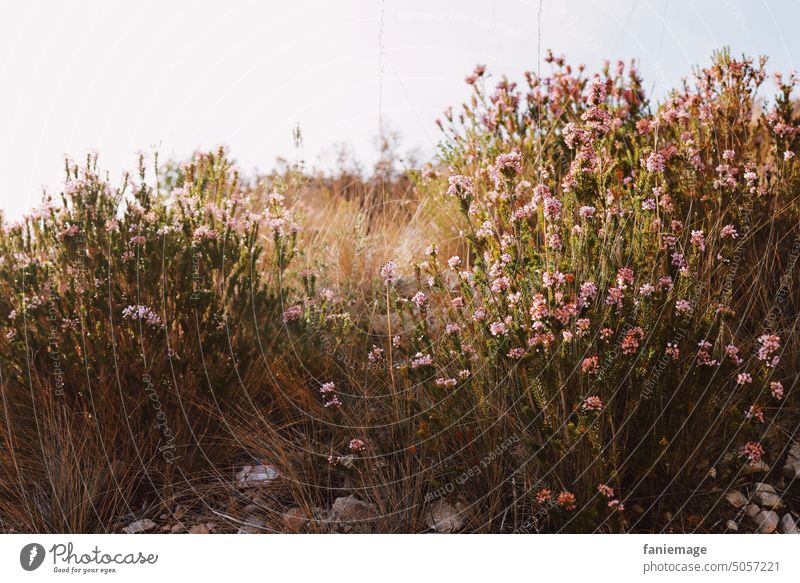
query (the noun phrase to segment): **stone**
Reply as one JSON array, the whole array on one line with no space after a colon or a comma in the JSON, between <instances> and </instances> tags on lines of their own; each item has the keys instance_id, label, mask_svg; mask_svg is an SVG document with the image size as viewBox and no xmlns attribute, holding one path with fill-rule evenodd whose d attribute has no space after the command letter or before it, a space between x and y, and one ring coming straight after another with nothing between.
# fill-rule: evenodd
<instances>
[{"instance_id":1,"label":"stone","mask_svg":"<svg viewBox=\"0 0 800 583\"><path fill-rule=\"evenodd\" d=\"M746 507L745 511L751 518L755 518L761 511L760 507L755 504L751 504Z\"/></svg>"},{"instance_id":2,"label":"stone","mask_svg":"<svg viewBox=\"0 0 800 583\"><path fill-rule=\"evenodd\" d=\"M775 488L769 484L761 482L754 482L754 492L763 492L776 493Z\"/></svg>"},{"instance_id":3,"label":"stone","mask_svg":"<svg viewBox=\"0 0 800 583\"><path fill-rule=\"evenodd\" d=\"M263 465L249 466L243 467L236 477L236 483L245 486L255 486L269 483L278 478L279 474L277 469L271 465Z\"/></svg>"},{"instance_id":4,"label":"stone","mask_svg":"<svg viewBox=\"0 0 800 583\"><path fill-rule=\"evenodd\" d=\"M734 507L738 509L743 507L746 505L747 501L746 497L740 491L732 490L725 494L726 500Z\"/></svg>"},{"instance_id":5,"label":"stone","mask_svg":"<svg viewBox=\"0 0 800 583\"><path fill-rule=\"evenodd\" d=\"M371 525L365 524L375 520L378 516L375 506L351 495L346 497L340 497L335 500L327 517L327 522L332 523L338 529L344 532L350 532L355 529L361 532L367 532Z\"/></svg>"},{"instance_id":6,"label":"stone","mask_svg":"<svg viewBox=\"0 0 800 583\"><path fill-rule=\"evenodd\" d=\"M780 496L771 492L757 492L753 497L754 502L763 508L776 509L780 508L784 505Z\"/></svg>"},{"instance_id":7,"label":"stone","mask_svg":"<svg viewBox=\"0 0 800 583\"><path fill-rule=\"evenodd\" d=\"M776 512L769 510L763 510L754 517L754 521L760 533L767 534L774 532L776 530L778 523L778 515Z\"/></svg>"},{"instance_id":8,"label":"stone","mask_svg":"<svg viewBox=\"0 0 800 583\"><path fill-rule=\"evenodd\" d=\"M760 462L745 465L742 469L740 473L742 476L746 476L758 473L767 473L770 469L768 465L762 461L758 461Z\"/></svg>"},{"instance_id":9,"label":"stone","mask_svg":"<svg viewBox=\"0 0 800 583\"><path fill-rule=\"evenodd\" d=\"M154 529L156 525L152 520L148 519L141 519L131 523L126 527L122 529L124 533L129 534L134 534L147 532Z\"/></svg>"},{"instance_id":10,"label":"stone","mask_svg":"<svg viewBox=\"0 0 800 583\"><path fill-rule=\"evenodd\" d=\"M255 516L249 516L244 519L245 524L244 524L237 530L237 534L253 534L261 532L264 532L265 522L261 519Z\"/></svg>"},{"instance_id":11,"label":"stone","mask_svg":"<svg viewBox=\"0 0 800 583\"><path fill-rule=\"evenodd\" d=\"M431 508L426 517L426 522L427 526L440 533L452 533L461 529L464 524L464 519L461 513L461 504L457 504L458 508L454 507L443 500L438 500Z\"/></svg>"},{"instance_id":12,"label":"stone","mask_svg":"<svg viewBox=\"0 0 800 583\"><path fill-rule=\"evenodd\" d=\"M170 527L170 532L175 533L186 530L185 525L181 522L179 521L174 524Z\"/></svg>"},{"instance_id":13,"label":"stone","mask_svg":"<svg viewBox=\"0 0 800 583\"><path fill-rule=\"evenodd\" d=\"M782 472L784 476L792 480L800 480L800 460L790 460L782 467Z\"/></svg>"},{"instance_id":14,"label":"stone","mask_svg":"<svg viewBox=\"0 0 800 583\"><path fill-rule=\"evenodd\" d=\"M305 525L309 520L308 514L302 509L298 507L293 507L284 512L282 516L283 523L289 532L300 532Z\"/></svg>"},{"instance_id":15,"label":"stone","mask_svg":"<svg viewBox=\"0 0 800 583\"><path fill-rule=\"evenodd\" d=\"M787 512L780 521L779 527L781 533L786 534L796 534L800 533L800 532L796 523L792 516Z\"/></svg>"},{"instance_id":16,"label":"stone","mask_svg":"<svg viewBox=\"0 0 800 583\"><path fill-rule=\"evenodd\" d=\"M209 528L204 524L196 524L189 528L189 534L209 534L210 532Z\"/></svg>"},{"instance_id":17,"label":"stone","mask_svg":"<svg viewBox=\"0 0 800 583\"><path fill-rule=\"evenodd\" d=\"M787 458L787 464L791 460L800 462L800 443L796 443L791 446Z\"/></svg>"},{"instance_id":18,"label":"stone","mask_svg":"<svg viewBox=\"0 0 800 583\"><path fill-rule=\"evenodd\" d=\"M738 532L738 526L735 521L731 520L726 521L726 528L731 531Z\"/></svg>"}]
</instances>

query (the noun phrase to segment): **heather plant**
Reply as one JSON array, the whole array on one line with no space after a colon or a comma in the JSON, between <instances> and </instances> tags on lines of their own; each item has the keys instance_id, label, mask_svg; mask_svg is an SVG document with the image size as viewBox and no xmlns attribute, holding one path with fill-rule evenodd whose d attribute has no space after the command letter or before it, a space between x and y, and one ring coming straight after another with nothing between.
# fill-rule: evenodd
<instances>
[{"instance_id":1,"label":"heather plant","mask_svg":"<svg viewBox=\"0 0 800 583\"><path fill-rule=\"evenodd\" d=\"M3 383L3 503L42 528L55 531L103 530L135 500L157 505L159 498L169 498L177 482L209 473L230 460L231 452L220 452L218 413L224 413L233 399L259 399L263 408L281 398L278 393L264 394L264 354L273 348L285 297L292 293L282 276L296 251L297 226L280 193L272 193L259 214L251 212L237 172L223 151L200 155L148 183L143 157L137 177L127 177L115 188L98 171L96 157L90 156L83 167L67 162L65 189L57 201L47 196L44 205L18 224L4 227L0 240L3 328L0 349ZM63 489L75 488L73 505L62 500ZM61 476L67 466L80 475ZM260 237L262 229L268 232L266 246ZM51 440L62 445L46 447Z\"/></svg>"},{"instance_id":2,"label":"heather plant","mask_svg":"<svg viewBox=\"0 0 800 583\"><path fill-rule=\"evenodd\" d=\"M434 240L414 270L419 289L405 294L397 290L400 267L390 260L381 271L390 336L370 354L389 361L392 391L403 395L401 416L414 425L414 470L425 474L428 490L466 498L479 520L472 528L494 530L535 515L534 529L596 530L654 527L660 507L672 505L706 517L720 496L703 492L710 467L728 485L766 460L779 465L785 444L783 412L796 410L798 304L795 293L787 302L785 289L796 285L799 226L797 150L799 121L789 98L797 80L776 77L779 94L773 104L763 104L758 92L766 77L764 61L736 60L724 52L654 110L645 98L637 72L621 63L589 78L550 55L555 71L549 78L526 73L527 88L502 78L490 92L484 67L466 78L475 92L459 114L447 112L442 156L448 183L433 178L424 186L461 211L460 235L468 245L465 256L441 256ZM495 454L489 471L469 472L483 456L514 437L520 442ZM624 509L635 500L638 514Z\"/></svg>"}]
</instances>

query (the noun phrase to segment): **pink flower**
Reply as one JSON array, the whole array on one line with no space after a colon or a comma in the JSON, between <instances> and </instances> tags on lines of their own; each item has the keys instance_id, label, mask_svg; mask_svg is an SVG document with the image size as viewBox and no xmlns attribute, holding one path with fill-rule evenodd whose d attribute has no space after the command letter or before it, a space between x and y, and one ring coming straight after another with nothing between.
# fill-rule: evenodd
<instances>
[{"instance_id":1,"label":"pink flower","mask_svg":"<svg viewBox=\"0 0 800 583\"><path fill-rule=\"evenodd\" d=\"M473 185L471 179L462 175L457 175L449 177L448 182L449 184L447 192L448 196L457 197L463 200L469 199L473 193Z\"/></svg>"},{"instance_id":2,"label":"pink flower","mask_svg":"<svg viewBox=\"0 0 800 583\"><path fill-rule=\"evenodd\" d=\"M600 397L595 395L585 397L581 407L584 411L600 411L603 407L603 403Z\"/></svg>"},{"instance_id":3,"label":"pink flower","mask_svg":"<svg viewBox=\"0 0 800 583\"><path fill-rule=\"evenodd\" d=\"M758 358L763 361L769 361L766 366L776 366L779 360L779 356L773 356L773 353L779 350L781 345L781 341L779 335L774 335L764 334L757 339L760 345L758 352Z\"/></svg>"},{"instance_id":4,"label":"pink flower","mask_svg":"<svg viewBox=\"0 0 800 583\"><path fill-rule=\"evenodd\" d=\"M367 444L362 439L358 438L353 438L349 443L349 447L351 451L356 452L360 452L364 450Z\"/></svg>"},{"instance_id":5,"label":"pink flower","mask_svg":"<svg viewBox=\"0 0 800 583\"><path fill-rule=\"evenodd\" d=\"M516 348L512 348L507 354L508 357L512 359L519 359L524 357L527 351L523 348L518 347Z\"/></svg>"},{"instance_id":6,"label":"pink flower","mask_svg":"<svg viewBox=\"0 0 800 583\"><path fill-rule=\"evenodd\" d=\"M576 498L573 494L567 491L563 491L558 494L557 501L558 505L566 510L570 511L575 509Z\"/></svg>"},{"instance_id":7,"label":"pink flower","mask_svg":"<svg viewBox=\"0 0 800 583\"><path fill-rule=\"evenodd\" d=\"M777 381L770 382L770 387L772 395L775 399L780 400L784 397L784 388L781 382Z\"/></svg>"},{"instance_id":8,"label":"pink flower","mask_svg":"<svg viewBox=\"0 0 800 583\"><path fill-rule=\"evenodd\" d=\"M425 366L429 366L433 364L433 360L431 356L420 352L417 352L411 361L411 368L416 369Z\"/></svg>"},{"instance_id":9,"label":"pink flower","mask_svg":"<svg viewBox=\"0 0 800 583\"><path fill-rule=\"evenodd\" d=\"M649 172L654 173L663 173L667 164L663 155L657 152L653 152L646 158L646 167Z\"/></svg>"},{"instance_id":10,"label":"pink flower","mask_svg":"<svg viewBox=\"0 0 800 583\"><path fill-rule=\"evenodd\" d=\"M583 359L581 363L581 369L582 373L587 374L596 374L599 369L599 365L598 356L594 355Z\"/></svg>"},{"instance_id":11,"label":"pink flower","mask_svg":"<svg viewBox=\"0 0 800 583\"><path fill-rule=\"evenodd\" d=\"M435 386L449 388L454 387L457 383L456 379L452 378L437 378L434 382Z\"/></svg>"},{"instance_id":12,"label":"pink flower","mask_svg":"<svg viewBox=\"0 0 800 583\"><path fill-rule=\"evenodd\" d=\"M738 236L738 232L732 224L728 224L723 227L721 231L721 236L724 238L729 237L735 240Z\"/></svg>"},{"instance_id":13,"label":"pink flower","mask_svg":"<svg viewBox=\"0 0 800 583\"><path fill-rule=\"evenodd\" d=\"M736 380L737 384L742 385L748 384L752 382L752 376L748 373L741 373L737 375L737 379Z\"/></svg>"},{"instance_id":14,"label":"pink flower","mask_svg":"<svg viewBox=\"0 0 800 583\"><path fill-rule=\"evenodd\" d=\"M396 282L398 278L396 268L397 270L397 266L394 261L390 260L382 266L380 270L380 274L383 279L386 286L390 286Z\"/></svg>"},{"instance_id":15,"label":"pink flower","mask_svg":"<svg viewBox=\"0 0 800 583\"><path fill-rule=\"evenodd\" d=\"M614 493L614 489L602 483L598 485L598 491L599 493L607 498L609 498L613 497Z\"/></svg>"},{"instance_id":16,"label":"pink flower","mask_svg":"<svg viewBox=\"0 0 800 583\"><path fill-rule=\"evenodd\" d=\"M764 412L763 407L757 404L752 404L745 415L746 419L753 419L761 423L765 422L764 421Z\"/></svg>"},{"instance_id":17,"label":"pink flower","mask_svg":"<svg viewBox=\"0 0 800 583\"><path fill-rule=\"evenodd\" d=\"M508 334L508 328L506 324L501 321L497 321L490 324L490 331L493 336L502 336Z\"/></svg>"},{"instance_id":18,"label":"pink flower","mask_svg":"<svg viewBox=\"0 0 800 583\"><path fill-rule=\"evenodd\" d=\"M744 444L740 449L739 456L746 457L751 465L759 463L764 453L763 447L758 443L750 441Z\"/></svg>"},{"instance_id":19,"label":"pink flower","mask_svg":"<svg viewBox=\"0 0 800 583\"><path fill-rule=\"evenodd\" d=\"M428 298L424 293L420 291L413 296L411 300L416 306L420 309L424 307L428 304Z\"/></svg>"},{"instance_id":20,"label":"pink flower","mask_svg":"<svg viewBox=\"0 0 800 583\"><path fill-rule=\"evenodd\" d=\"M122 315L123 319L138 321L142 321L152 326L157 327L161 325L161 318L150 308L143 305L131 305L122 310Z\"/></svg>"},{"instance_id":21,"label":"pink flower","mask_svg":"<svg viewBox=\"0 0 800 583\"><path fill-rule=\"evenodd\" d=\"M705 235L703 230L692 230L691 235L691 244L704 252L706 248L705 243Z\"/></svg>"},{"instance_id":22,"label":"pink flower","mask_svg":"<svg viewBox=\"0 0 800 583\"><path fill-rule=\"evenodd\" d=\"M623 354L633 354L638 350L640 343L644 338L645 334L642 328L637 326L637 327L631 329L626 332L621 343L622 350Z\"/></svg>"},{"instance_id":23,"label":"pink flower","mask_svg":"<svg viewBox=\"0 0 800 583\"><path fill-rule=\"evenodd\" d=\"M552 499L552 493L550 489L546 488L541 488L535 495L536 502L540 504L544 504Z\"/></svg>"},{"instance_id":24,"label":"pink flower","mask_svg":"<svg viewBox=\"0 0 800 583\"><path fill-rule=\"evenodd\" d=\"M296 305L288 308L283 314L283 322L285 323L296 320L302 315L303 311L303 307L300 305Z\"/></svg>"},{"instance_id":25,"label":"pink flower","mask_svg":"<svg viewBox=\"0 0 800 583\"><path fill-rule=\"evenodd\" d=\"M461 265L462 262L459 256L452 256L448 261L449 268L456 269Z\"/></svg>"},{"instance_id":26,"label":"pink flower","mask_svg":"<svg viewBox=\"0 0 800 583\"><path fill-rule=\"evenodd\" d=\"M678 314L686 314L690 312L692 308L691 303L685 299L681 299L676 301L675 307Z\"/></svg>"}]
</instances>

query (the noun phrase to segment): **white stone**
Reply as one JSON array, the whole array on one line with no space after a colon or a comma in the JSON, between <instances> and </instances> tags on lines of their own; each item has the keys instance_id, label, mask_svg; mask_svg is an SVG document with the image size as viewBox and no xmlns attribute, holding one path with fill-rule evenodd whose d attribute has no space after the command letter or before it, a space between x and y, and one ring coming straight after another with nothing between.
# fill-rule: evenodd
<instances>
[{"instance_id":1,"label":"white stone","mask_svg":"<svg viewBox=\"0 0 800 583\"><path fill-rule=\"evenodd\" d=\"M754 521L760 533L767 534L774 532L776 530L778 523L778 515L776 512L769 510L764 510L755 515Z\"/></svg>"},{"instance_id":2,"label":"white stone","mask_svg":"<svg viewBox=\"0 0 800 583\"><path fill-rule=\"evenodd\" d=\"M142 519L133 522L126 527L122 529L124 533L129 534L133 534L146 532L151 530L155 528L155 524L152 520L148 519Z\"/></svg>"},{"instance_id":3,"label":"white stone","mask_svg":"<svg viewBox=\"0 0 800 583\"><path fill-rule=\"evenodd\" d=\"M746 497L740 491L732 490L725 494L725 498L731 505L738 509L744 507L747 502Z\"/></svg>"},{"instance_id":4,"label":"white stone","mask_svg":"<svg viewBox=\"0 0 800 583\"><path fill-rule=\"evenodd\" d=\"M278 478L279 474L277 469L271 465L263 465L249 466L243 466L241 471L237 474L236 479L237 484L244 485L257 485L271 482Z\"/></svg>"},{"instance_id":5,"label":"white stone","mask_svg":"<svg viewBox=\"0 0 800 583\"><path fill-rule=\"evenodd\" d=\"M455 532L462 528L464 521L460 508L456 508L443 500L438 500L431 508L426 517L426 523L428 527L433 529L440 533L450 533Z\"/></svg>"},{"instance_id":6,"label":"white stone","mask_svg":"<svg viewBox=\"0 0 800 583\"><path fill-rule=\"evenodd\" d=\"M788 534L797 534L799 533L797 525L795 521L792 516L788 513L786 513L781 520L779 525L781 533Z\"/></svg>"}]
</instances>

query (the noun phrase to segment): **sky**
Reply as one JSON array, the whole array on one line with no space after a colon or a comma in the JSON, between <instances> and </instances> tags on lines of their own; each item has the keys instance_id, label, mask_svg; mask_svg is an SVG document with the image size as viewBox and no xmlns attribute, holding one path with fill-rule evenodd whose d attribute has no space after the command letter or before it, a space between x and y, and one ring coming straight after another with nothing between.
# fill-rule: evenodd
<instances>
[{"instance_id":1,"label":"sky","mask_svg":"<svg viewBox=\"0 0 800 583\"><path fill-rule=\"evenodd\" d=\"M381 120L403 137L403 147L430 157L440 136L434 122L448 105L459 105L469 93L462 79L480 62L496 76L519 77L523 71L537 69L539 48L565 54L570 62L598 69L604 59L637 59L648 90L659 96L691 72L693 66L706 64L714 50L729 45L735 54L768 55L770 71L794 71L800 64L800 40L795 31L800 18L800 1L728 0L713 1L651 0L541 1L525 1L457 0L215 1L170 2L79 0L68 2L0 1L0 207L8 220L16 220L39 203L44 188L56 194L62 185L64 156L80 160L90 151L99 152L101 165L116 181L123 170L135 168L137 153L158 151L161 159L188 157L194 150L226 145L244 172L270 169L279 155L323 167L331 162L336 144L347 143L366 165L375 159L375 141ZM302 152L295 152L291 130L299 125L303 134Z\"/></svg>"}]
</instances>

